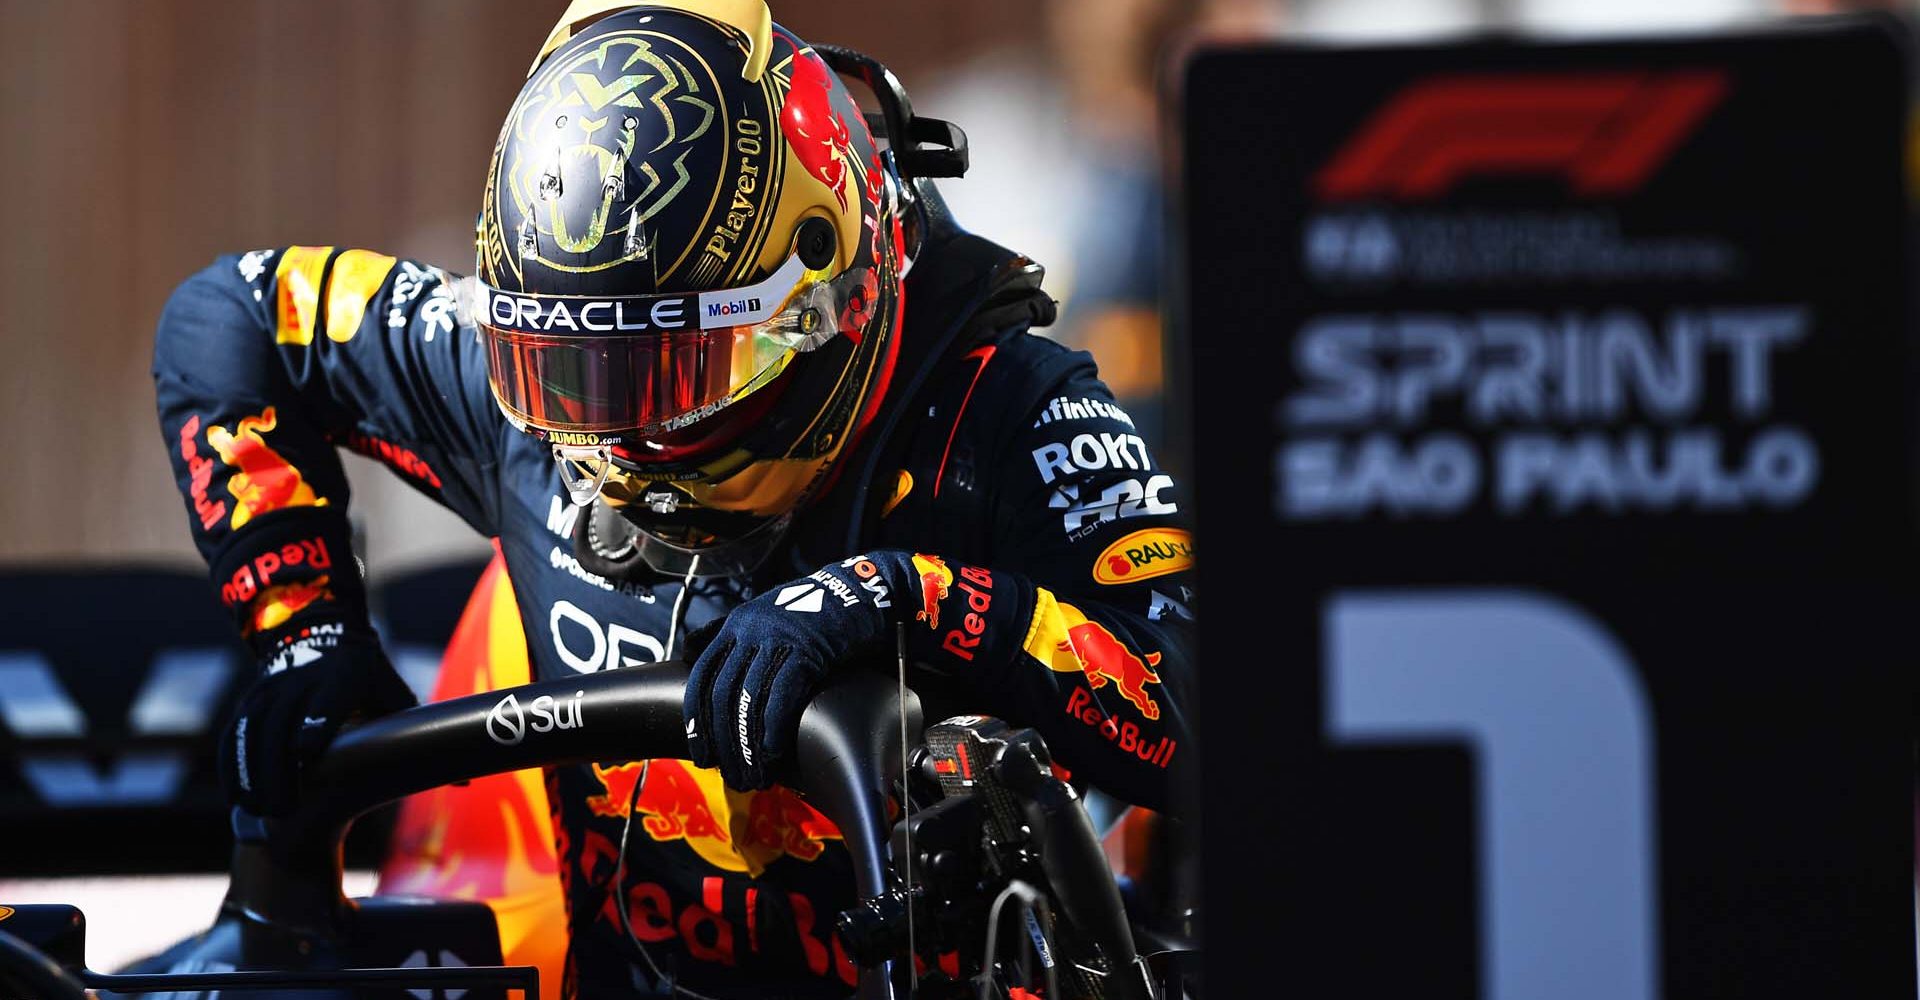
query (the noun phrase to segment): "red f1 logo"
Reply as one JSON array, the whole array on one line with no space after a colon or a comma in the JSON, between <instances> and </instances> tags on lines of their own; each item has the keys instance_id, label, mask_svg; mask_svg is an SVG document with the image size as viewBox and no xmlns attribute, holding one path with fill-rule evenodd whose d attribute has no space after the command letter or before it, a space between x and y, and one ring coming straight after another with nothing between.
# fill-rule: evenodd
<instances>
[{"instance_id":1,"label":"red f1 logo","mask_svg":"<svg viewBox=\"0 0 1920 1000\"><path fill-rule=\"evenodd\" d=\"M1566 178L1575 194L1586 196L1626 195L1641 186L1727 92L1726 73L1708 71L1487 74L1451 75L1414 82L1381 108L1317 175L1314 186L1322 198L1331 200L1376 197L1412 200L1438 197L1468 176L1494 174L1557 174Z\"/></svg>"}]
</instances>

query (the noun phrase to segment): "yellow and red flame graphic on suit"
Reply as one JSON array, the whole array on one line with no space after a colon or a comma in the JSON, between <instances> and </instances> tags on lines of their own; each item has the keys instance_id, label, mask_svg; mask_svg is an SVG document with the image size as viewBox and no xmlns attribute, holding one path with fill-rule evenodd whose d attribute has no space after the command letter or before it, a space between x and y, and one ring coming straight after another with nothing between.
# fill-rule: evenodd
<instances>
[{"instance_id":1,"label":"yellow and red flame graphic on suit","mask_svg":"<svg viewBox=\"0 0 1920 1000\"><path fill-rule=\"evenodd\" d=\"M237 530L255 518L276 510L302 506L327 506L326 498L318 496L296 468L266 443L265 436L277 427L276 409L269 405L260 414L241 417L231 430L220 425L209 425L206 431L206 441L233 470L227 482L227 489L236 502L229 526Z\"/></svg>"},{"instance_id":2,"label":"yellow and red flame graphic on suit","mask_svg":"<svg viewBox=\"0 0 1920 1000\"><path fill-rule=\"evenodd\" d=\"M758 877L774 860L786 856L812 862L822 854L825 841L843 839L837 827L791 790L777 785L762 791L736 791L725 786L717 769L699 768L679 759L661 759L610 766L593 765L594 775L605 785L605 794L588 797L587 804L595 816L627 817L629 802L643 819L639 828L655 841L684 840L705 862L722 869ZM636 801L634 786L644 778Z\"/></svg>"}]
</instances>

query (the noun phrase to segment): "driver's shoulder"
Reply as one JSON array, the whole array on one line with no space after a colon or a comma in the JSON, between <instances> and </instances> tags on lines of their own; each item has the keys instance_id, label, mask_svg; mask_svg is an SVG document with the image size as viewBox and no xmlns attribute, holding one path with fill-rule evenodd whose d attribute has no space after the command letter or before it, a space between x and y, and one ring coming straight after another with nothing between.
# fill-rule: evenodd
<instances>
[{"instance_id":1,"label":"driver's shoulder","mask_svg":"<svg viewBox=\"0 0 1920 1000\"><path fill-rule=\"evenodd\" d=\"M1112 395L1100 381L1093 356L1040 334L1018 329L976 348L968 357L978 357L977 367L960 397L961 405L953 415L952 438L962 441L997 468L1011 456L1030 445L1029 439L1049 422L1054 399L1088 396L1111 403Z\"/></svg>"},{"instance_id":2,"label":"driver's shoulder","mask_svg":"<svg viewBox=\"0 0 1920 1000\"><path fill-rule=\"evenodd\" d=\"M924 396L894 489L896 497L882 523L882 535L898 540L907 535L919 547L948 543L952 551L983 559L986 553L975 548L988 542L995 498L1006 485L1006 478L1030 462L1020 451L1031 427L1043 416L1050 399L1084 385L1097 385L1097 375L1090 356L1018 327L981 341L944 368Z\"/></svg>"}]
</instances>

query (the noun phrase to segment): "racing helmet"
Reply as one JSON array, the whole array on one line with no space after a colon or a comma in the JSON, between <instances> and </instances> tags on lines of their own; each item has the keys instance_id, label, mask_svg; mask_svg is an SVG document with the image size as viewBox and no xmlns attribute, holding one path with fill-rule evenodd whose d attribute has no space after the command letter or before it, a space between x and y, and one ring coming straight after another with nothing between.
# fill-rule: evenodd
<instances>
[{"instance_id":1,"label":"racing helmet","mask_svg":"<svg viewBox=\"0 0 1920 1000\"><path fill-rule=\"evenodd\" d=\"M474 312L495 400L512 424L550 444L572 501L584 507L597 497L634 526L641 558L657 572L706 576L747 572L773 548L797 509L823 488L850 442L877 410L897 352L903 258L902 184L844 84L812 48L773 22L764 0L575 0L546 41L502 128L491 160L478 227Z\"/></svg>"}]
</instances>

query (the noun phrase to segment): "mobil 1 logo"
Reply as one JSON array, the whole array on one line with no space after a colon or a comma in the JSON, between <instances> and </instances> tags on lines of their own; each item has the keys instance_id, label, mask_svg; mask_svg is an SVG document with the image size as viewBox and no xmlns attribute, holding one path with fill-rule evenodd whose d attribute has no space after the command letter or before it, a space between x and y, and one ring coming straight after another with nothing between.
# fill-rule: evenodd
<instances>
[{"instance_id":1,"label":"mobil 1 logo","mask_svg":"<svg viewBox=\"0 0 1920 1000\"><path fill-rule=\"evenodd\" d=\"M1911 707L1919 563L1904 159L1906 56L1881 23L1835 21L1743 36L1553 44L1473 42L1371 49L1243 48L1198 56L1183 88L1186 333L1194 377L1197 538L1224 538L1233 557L1208 560L1201 623L1204 807L1234 819L1208 822L1209 975L1233 984L1273 981L1313 994L1593 998L1913 994ZM1243 865L1246 829L1270 830L1273 865ZM1261 958L1275 924L1295 948L1282 974ZM1217 761L1271 761L1260 778Z\"/></svg>"}]
</instances>

